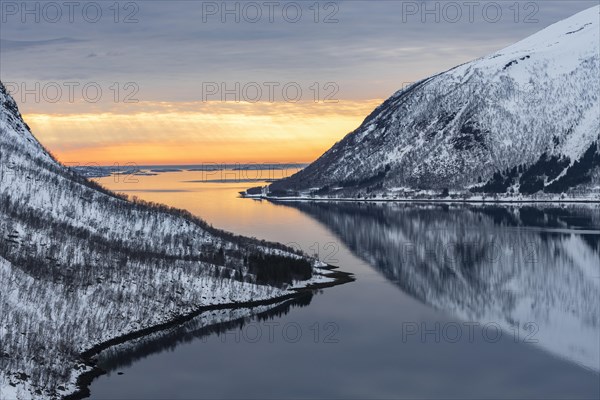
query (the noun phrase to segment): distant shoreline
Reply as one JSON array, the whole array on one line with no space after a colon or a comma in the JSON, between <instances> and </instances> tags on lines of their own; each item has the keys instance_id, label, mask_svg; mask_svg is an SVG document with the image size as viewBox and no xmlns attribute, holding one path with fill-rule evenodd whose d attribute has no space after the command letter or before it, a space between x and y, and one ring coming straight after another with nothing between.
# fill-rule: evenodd
<instances>
[{"instance_id":1,"label":"distant shoreline","mask_svg":"<svg viewBox=\"0 0 600 400\"><path fill-rule=\"evenodd\" d=\"M69 167L75 172L87 178L104 178L117 175L138 176L155 176L163 173L194 172L213 173L225 171L233 171L243 173L248 173L252 171L274 171L301 170L309 164L303 163L216 163L194 164L170 165L133 165L129 163L122 165L86 165ZM265 179L256 179L256 181L265 181Z\"/></svg>"},{"instance_id":2,"label":"distant shoreline","mask_svg":"<svg viewBox=\"0 0 600 400\"><path fill-rule=\"evenodd\" d=\"M351 202L374 203L429 203L452 204L553 204L600 204L600 199L584 199L580 198L572 199L517 199L513 200L509 199L458 199L414 198L337 198L315 197L300 196L294 197L284 197L257 195L250 195L240 193L242 198L273 201L276 202Z\"/></svg>"}]
</instances>

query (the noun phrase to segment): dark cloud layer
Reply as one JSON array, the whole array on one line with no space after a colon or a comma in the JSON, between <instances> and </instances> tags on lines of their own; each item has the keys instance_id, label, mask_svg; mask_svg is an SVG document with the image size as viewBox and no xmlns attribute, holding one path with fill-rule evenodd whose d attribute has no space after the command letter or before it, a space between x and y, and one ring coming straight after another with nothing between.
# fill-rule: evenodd
<instances>
[{"instance_id":1,"label":"dark cloud layer","mask_svg":"<svg viewBox=\"0 0 600 400\"><path fill-rule=\"evenodd\" d=\"M407 82L421 78L504 47L574 13L595 5L597 1L522 1L515 9L513 1L478 3L471 16L465 1L447 2L358 1L317 2L319 13L314 10L315 1L278 2L269 22L269 9L265 2L140 1L120 2L117 14L112 1L82 2L75 10L69 10L60 2L27 2L24 10L21 2L3 2L0 17L0 78L6 81L27 82L72 79L101 82L135 82L139 83L141 100L164 101L190 101L200 99L201 82L303 82L336 82L340 89L339 97L356 99L386 97ZM263 13L258 22L253 23L257 8ZM500 5L501 17L496 21L495 5ZM297 19L297 8L302 9L302 16ZM458 19L456 9L463 14Z\"/></svg>"}]
</instances>

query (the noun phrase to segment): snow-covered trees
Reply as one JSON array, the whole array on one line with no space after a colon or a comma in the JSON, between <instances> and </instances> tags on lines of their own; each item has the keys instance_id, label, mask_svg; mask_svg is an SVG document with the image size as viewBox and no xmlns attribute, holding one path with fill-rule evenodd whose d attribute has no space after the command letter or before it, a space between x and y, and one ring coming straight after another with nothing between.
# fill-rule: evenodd
<instances>
[{"instance_id":1,"label":"snow-covered trees","mask_svg":"<svg viewBox=\"0 0 600 400\"><path fill-rule=\"evenodd\" d=\"M175 317L191 313L202 307L274 299L292 294L289 284L312 284L314 260L282 245L239 236L216 229L186 211L139 200L129 201L126 196L115 194L84 178L58 163L35 139L22 119L14 102L0 82L0 398L56 398L74 391L77 376L91 368L82 362L80 354L98 344L123 335L170 321Z\"/></svg>"}]
</instances>

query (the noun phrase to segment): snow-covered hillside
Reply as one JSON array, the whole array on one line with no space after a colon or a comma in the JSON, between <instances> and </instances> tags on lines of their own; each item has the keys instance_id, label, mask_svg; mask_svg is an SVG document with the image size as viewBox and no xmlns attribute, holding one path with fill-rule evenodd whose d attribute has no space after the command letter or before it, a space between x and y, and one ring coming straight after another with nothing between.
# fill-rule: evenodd
<instances>
[{"instance_id":1,"label":"snow-covered hillside","mask_svg":"<svg viewBox=\"0 0 600 400\"><path fill-rule=\"evenodd\" d=\"M75 391L78 376L92 368L81 357L81 353L109 340L171 321L177 317L200 311L209 306L239 304L280 299L297 293L296 289L317 283L330 283L334 281L318 262L281 245L238 236L215 229L184 211L138 201L129 201L90 182L60 164L38 143L21 117L14 101L0 84L0 399L57 398Z\"/></svg>"},{"instance_id":2,"label":"snow-covered hillside","mask_svg":"<svg viewBox=\"0 0 600 400\"><path fill-rule=\"evenodd\" d=\"M292 177L273 183L270 187L270 193L282 195L301 192L327 196L364 197L379 193L397 193L409 195L417 191L428 191L437 195L445 190L470 193L512 193L530 196L539 193L581 193L600 192L600 39L600 7L596 6L555 24L505 49L413 84L397 92L368 116L360 127L335 145L316 161Z\"/></svg>"}]
</instances>

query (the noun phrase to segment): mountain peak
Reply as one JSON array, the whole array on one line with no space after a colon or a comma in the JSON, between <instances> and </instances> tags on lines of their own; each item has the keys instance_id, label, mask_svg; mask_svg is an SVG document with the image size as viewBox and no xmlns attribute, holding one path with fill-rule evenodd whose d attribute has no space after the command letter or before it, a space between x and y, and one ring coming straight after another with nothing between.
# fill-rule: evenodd
<instances>
[{"instance_id":1,"label":"mountain peak","mask_svg":"<svg viewBox=\"0 0 600 400\"><path fill-rule=\"evenodd\" d=\"M600 55L599 22L600 7L596 6L550 26L531 36L502 50L415 83L397 92L374 111L359 128L349 134L308 167L291 177L271 184L270 191L279 195L302 192L337 197L364 197L378 194L403 196L437 193L445 189L466 195L476 193L514 193L524 195L593 189L600 181L598 148L599 132ZM498 174L502 175L502 185L485 186L492 180L499 179Z\"/></svg>"},{"instance_id":2,"label":"mountain peak","mask_svg":"<svg viewBox=\"0 0 600 400\"><path fill-rule=\"evenodd\" d=\"M29 127L24 120L19 110L16 102L9 93L4 84L0 80L0 138L7 146L8 144L33 157L40 157L46 161L55 161L49 153L33 135Z\"/></svg>"}]
</instances>

